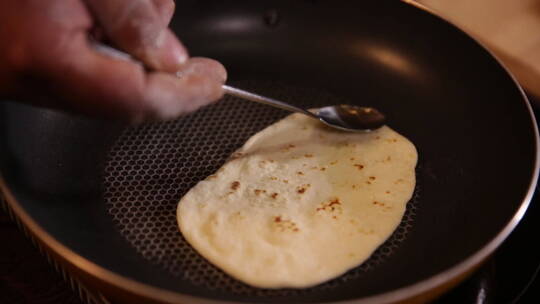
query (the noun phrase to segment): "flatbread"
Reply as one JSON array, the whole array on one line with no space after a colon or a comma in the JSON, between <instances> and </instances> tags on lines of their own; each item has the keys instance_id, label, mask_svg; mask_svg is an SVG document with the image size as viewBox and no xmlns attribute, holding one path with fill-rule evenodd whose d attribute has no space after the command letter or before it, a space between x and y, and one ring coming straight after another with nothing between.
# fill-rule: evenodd
<instances>
[{"instance_id":1,"label":"flatbread","mask_svg":"<svg viewBox=\"0 0 540 304\"><path fill-rule=\"evenodd\" d=\"M368 133L348 133L334 130L306 116L293 114L252 136L223 167L191 189L180 201L177 212L179 227L184 237L201 255L233 277L250 285L263 288L309 287L331 279L362 263L391 235L402 219L406 205L412 195L415 184L416 149L411 142L386 126Z\"/></svg>"}]
</instances>

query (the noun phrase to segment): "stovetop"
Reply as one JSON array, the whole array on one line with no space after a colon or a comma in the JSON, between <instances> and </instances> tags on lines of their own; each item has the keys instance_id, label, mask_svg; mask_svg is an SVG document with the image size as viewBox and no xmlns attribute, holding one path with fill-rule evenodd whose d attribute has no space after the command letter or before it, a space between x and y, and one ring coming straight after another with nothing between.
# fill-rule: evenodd
<instances>
[{"instance_id":1,"label":"stovetop","mask_svg":"<svg viewBox=\"0 0 540 304\"><path fill-rule=\"evenodd\" d=\"M536 246L537 234L540 229L540 191L538 187L536 193L526 214L515 230L503 244L486 263L469 278L447 294L433 303L440 304L469 303L482 304L517 303L521 304L540 303L540 279L537 275L540 269L540 246ZM5 212L0 209L0 238L4 245L0 251L0 303L72 304L85 304L75 291L77 287L64 280L60 274L55 272L47 261L9 218ZM531 100L533 104L540 105L540 100ZM540 108L535 110L538 118L540 113Z\"/></svg>"}]
</instances>

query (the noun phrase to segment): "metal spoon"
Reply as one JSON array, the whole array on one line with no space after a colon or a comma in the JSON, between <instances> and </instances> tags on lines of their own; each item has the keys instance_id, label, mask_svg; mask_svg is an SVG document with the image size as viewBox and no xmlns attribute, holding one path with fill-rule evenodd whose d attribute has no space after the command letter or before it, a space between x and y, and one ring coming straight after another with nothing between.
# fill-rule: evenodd
<instances>
[{"instance_id":1,"label":"metal spoon","mask_svg":"<svg viewBox=\"0 0 540 304\"><path fill-rule=\"evenodd\" d=\"M341 105L329 106L321 108L315 113L291 105L281 101L266 97L236 88L226 85L222 85L225 93L248 100L272 106L293 112L301 113L318 120L331 127L345 131L356 132L360 132L373 130L379 128L385 124L385 116L374 108L368 107L362 107L350 105ZM92 45L99 51L113 57L125 60L135 60L130 55L114 48L98 42L93 42Z\"/></svg>"},{"instance_id":2,"label":"metal spoon","mask_svg":"<svg viewBox=\"0 0 540 304\"><path fill-rule=\"evenodd\" d=\"M289 111L304 114L310 117L318 120L331 127L346 131L355 132L363 132L373 130L379 128L385 124L385 116L374 108L368 107L362 107L351 105L339 105L329 106L321 108L315 113L297 107L281 101L266 97L236 88L227 85L223 85L224 93L248 100L272 106Z\"/></svg>"},{"instance_id":3,"label":"metal spoon","mask_svg":"<svg viewBox=\"0 0 540 304\"><path fill-rule=\"evenodd\" d=\"M362 107L350 105L341 105L329 106L321 108L315 113L310 112L304 109L296 107L281 101L266 97L236 88L226 85L222 85L225 93L248 100L272 106L289 111L301 113L318 120L331 127L345 131L356 132L360 132L373 130L379 128L385 124L385 116L374 108L368 107ZM128 60L136 60L128 54L104 44L97 42L92 43L96 50L105 54L119 59Z\"/></svg>"}]
</instances>

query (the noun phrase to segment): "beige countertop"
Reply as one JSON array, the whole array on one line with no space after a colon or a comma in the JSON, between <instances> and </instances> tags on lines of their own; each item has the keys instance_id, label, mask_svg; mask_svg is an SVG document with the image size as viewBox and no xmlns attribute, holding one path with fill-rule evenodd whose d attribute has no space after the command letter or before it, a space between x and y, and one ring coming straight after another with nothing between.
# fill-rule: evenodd
<instances>
[{"instance_id":1,"label":"beige countertop","mask_svg":"<svg viewBox=\"0 0 540 304\"><path fill-rule=\"evenodd\" d=\"M504 63L528 92L540 98L540 0L415 0L443 17L456 24L482 42Z\"/></svg>"}]
</instances>

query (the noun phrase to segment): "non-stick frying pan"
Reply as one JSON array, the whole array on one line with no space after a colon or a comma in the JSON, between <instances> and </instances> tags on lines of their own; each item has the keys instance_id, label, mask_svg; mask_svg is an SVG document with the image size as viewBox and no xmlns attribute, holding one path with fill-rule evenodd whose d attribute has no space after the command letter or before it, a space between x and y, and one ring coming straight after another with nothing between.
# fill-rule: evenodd
<instances>
[{"instance_id":1,"label":"non-stick frying pan","mask_svg":"<svg viewBox=\"0 0 540 304\"><path fill-rule=\"evenodd\" d=\"M253 288L232 279L202 259L184 242L176 226L175 210L178 199L199 180L215 171L249 136L288 113L232 97L175 121L131 127L8 102L2 103L0 112L1 186L10 208L40 243L77 276L112 299L129 303L152 302L205 303L215 301L248 302L304 302L351 301L357 303L380 303L407 300L421 301L431 298L466 276L503 241L524 214L536 183L538 136L531 109L519 86L495 58L465 33L443 20L413 5L396 1L179 1L172 27L195 55L214 57L227 65L231 84L307 107L344 103L374 106L388 115L390 126L410 139L419 150L418 184L401 226L367 263L329 282L303 290L290 289L266 290Z\"/></svg>"}]
</instances>

